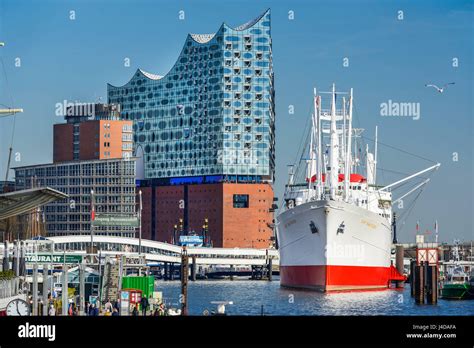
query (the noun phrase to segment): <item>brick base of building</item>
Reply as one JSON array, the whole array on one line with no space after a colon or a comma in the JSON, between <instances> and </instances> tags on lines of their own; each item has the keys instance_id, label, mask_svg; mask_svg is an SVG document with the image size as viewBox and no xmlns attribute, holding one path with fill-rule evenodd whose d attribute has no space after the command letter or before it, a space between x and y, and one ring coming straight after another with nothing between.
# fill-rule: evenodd
<instances>
[{"instance_id":1,"label":"brick base of building","mask_svg":"<svg viewBox=\"0 0 474 348\"><path fill-rule=\"evenodd\" d=\"M273 202L274 193L271 185L266 183L214 183L212 184L197 184L142 187L143 208L142 219L142 238L172 243L175 225L178 225L178 235L181 218L184 231L194 232L201 235L206 218L208 222L208 234L213 247L238 248L268 248L271 244L273 216L271 210Z\"/></svg>"}]
</instances>

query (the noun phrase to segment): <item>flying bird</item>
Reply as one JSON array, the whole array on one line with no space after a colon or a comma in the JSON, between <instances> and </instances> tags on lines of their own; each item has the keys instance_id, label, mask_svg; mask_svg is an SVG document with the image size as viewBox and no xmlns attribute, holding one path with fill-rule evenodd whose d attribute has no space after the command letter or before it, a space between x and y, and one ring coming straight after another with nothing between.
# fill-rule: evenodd
<instances>
[{"instance_id":1,"label":"flying bird","mask_svg":"<svg viewBox=\"0 0 474 348\"><path fill-rule=\"evenodd\" d=\"M441 88L436 85L432 84L425 84L425 87L432 87L436 89L439 93L443 93L446 87L450 85L454 85L456 83L452 82L451 83L447 83L441 87Z\"/></svg>"}]
</instances>

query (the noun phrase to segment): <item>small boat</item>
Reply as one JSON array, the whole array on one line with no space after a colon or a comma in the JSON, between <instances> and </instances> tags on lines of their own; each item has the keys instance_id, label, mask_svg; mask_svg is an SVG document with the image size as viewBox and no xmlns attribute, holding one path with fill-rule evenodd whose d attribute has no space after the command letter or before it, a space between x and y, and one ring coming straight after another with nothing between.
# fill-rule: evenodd
<instances>
[{"instance_id":1,"label":"small boat","mask_svg":"<svg viewBox=\"0 0 474 348\"><path fill-rule=\"evenodd\" d=\"M455 267L453 271L448 274L448 281L444 283L441 291L441 297L445 299L454 299L459 300L470 299L474 299L474 276L472 273L470 277L459 267Z\"/></svg>"}]
</instances>

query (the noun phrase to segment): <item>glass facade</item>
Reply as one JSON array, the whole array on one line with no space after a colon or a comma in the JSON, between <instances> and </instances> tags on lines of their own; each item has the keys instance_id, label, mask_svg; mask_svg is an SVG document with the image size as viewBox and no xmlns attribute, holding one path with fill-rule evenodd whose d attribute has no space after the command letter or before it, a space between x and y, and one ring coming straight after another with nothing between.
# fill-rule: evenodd
<instances>
[{"instance_id":1,"label":"glass facade","mask_svg":"<svg viewBox=\"0 0 474 348\"><path fill-rule=\"evenodd\" d=\"M189 34L174 67L164 76L154 75L139 69L126 85L119 87L108 85L108 102L121 105L122 117L133 121L135 147L142 147L144 154L145 178L152 179L218 175L234 177L243 176L251 180L273 181L275 164L274 107L274 82L272 66L272 49L270 19L270 9L256 19L236 28L231 28L224 23L215 34Z\"/></svg>"},{"instance_id":2,"label":"glass facade","mask_svg":"<svg viewBox=\"0 0 474 348\"><path fill-rule=\"evenodd\" d=\"M44 208L44 215L47 232L49 236L55 236L75 234L90 234L90 191L94 188L95 210L97 214L121 214L129 216L135 213L136 206L135 201L136 194L135 177L135 159L128 160L112 159L108 160L76 161L14 168L17 190L47 186L53 188L69 195L67 199L48 204ZM102 227L94 227L94 233L101 235L114 235L134 238L135 228L129 227L106 226Z\"/></svg>"}]
</instances>

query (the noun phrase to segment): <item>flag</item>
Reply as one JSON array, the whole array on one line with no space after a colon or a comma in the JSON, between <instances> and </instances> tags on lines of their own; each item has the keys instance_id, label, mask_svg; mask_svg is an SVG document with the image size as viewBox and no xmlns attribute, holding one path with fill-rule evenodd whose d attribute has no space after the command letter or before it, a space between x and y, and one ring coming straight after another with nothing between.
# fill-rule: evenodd
<instances>
[{"instance_id":1,"label":"flag","mask_svg":"<svg viewBox=\"0 0 474 348\"><path fill-rule=\"evenodd\" d=\"M416 231L419 232L419 221L417 221L416 226Z\"/></svg>"},{"instance_id":2,"label":"flag","mask_svg":"<svg viewBox=\"0 0 474 348\"><path fill-rule=\"evenodd\" d=\"M436 219L435 223L434 228L436 235L438 232L438 223Z\"/></svg>"},{"instance_id":3,"label":"flag","mask_svg":"<svg viewBox=\"0 0 474 348\"><path fill-rule=\"evenodd\" d=\"M91 217L91 221L94 221L95 219L95 211L94 200L93 191L91 191L90 205Z\"/></svg>"}]
</instances>

